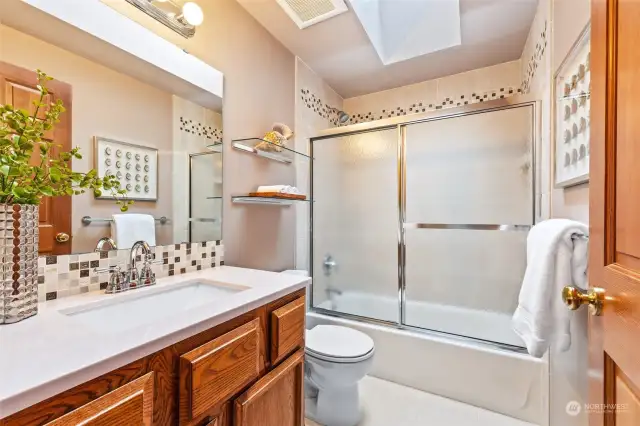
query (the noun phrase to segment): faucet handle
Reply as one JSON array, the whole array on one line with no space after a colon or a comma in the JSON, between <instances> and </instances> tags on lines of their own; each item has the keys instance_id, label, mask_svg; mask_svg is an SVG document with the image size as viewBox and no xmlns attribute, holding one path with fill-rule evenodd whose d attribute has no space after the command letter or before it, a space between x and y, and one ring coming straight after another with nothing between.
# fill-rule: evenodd
<instances>
[{"instance_id":1,"label":"faucet handle","mask_svg":"<svg viewBox=\"0 0 640 426\"><path fill-rule=\"evenodd\" d=\"M152 260L151 255L146 255L145 260L142 270L141 270L139 279L142 285L152 285L156 283L155 274L152 270L151 264L156 262Z\"/></svg>"},{"instance_id":2,"label":"faucet handle","mask_svg":"<svg viewBox=\"0 0 640 426\"><path fill-rule=\"evenodd\" d=\"M105 291L107 293L116 293L128 289L127 281L126 280L125 275L121 270L120 266L116 266L111 269L112 273L110 277L109 282Z\"/></svg>"}]
</instances>

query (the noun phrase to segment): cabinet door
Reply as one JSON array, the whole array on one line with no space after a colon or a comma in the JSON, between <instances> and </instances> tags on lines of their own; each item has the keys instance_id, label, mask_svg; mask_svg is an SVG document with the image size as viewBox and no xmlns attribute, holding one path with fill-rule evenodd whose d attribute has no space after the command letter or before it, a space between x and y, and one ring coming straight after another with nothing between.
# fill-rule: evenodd
<instances>
[{"instance_id":1,"label":"cabinet door","mask_svg":"<svg viewBox=\"0 0 640 426\"><path fill-rule=\"evenodd\" d=\"M304 400L303 391L304 369L304 349L300 349L269 373L258 381L235 401L235 407L234 426L302 426L304 410L303 405Z\"/></svg>"},{"instance_id":2,"label":"cabinet door","mask_svg":"<svg viewBox=\"0 0 640 426\"><path fill-rule=\"evenodd\" d=\"M152 426L153 420L154 373L151 372L73 411L45 425L47 426Z\"/></svg>"},{"instance_id":3,"label":"cabinet door","mask_svg":"<svg viewBox=\"0 0 640 426\"><path fill-rule=\"evenodd\" d=\"M271 352L270 357L272 365L275 365L297 349L304 347L305 319L305 297L303 296L276 310L271 313Z\"/></svg>"},{"instance_id":4,"label":"cabinet door","mask_svg":"<svg viewBox=\"0 0 640 426\"><path fill-rule=\"evenodd\" d=\"M256 318L248 323L229 332L181 356L180 361L179 421L180 425L186 425L197 424L217 408L240 392L253 381L259 377L261 371L260 358L260 344L261 334L260 319Z\"/></svg>"}]
</instances>

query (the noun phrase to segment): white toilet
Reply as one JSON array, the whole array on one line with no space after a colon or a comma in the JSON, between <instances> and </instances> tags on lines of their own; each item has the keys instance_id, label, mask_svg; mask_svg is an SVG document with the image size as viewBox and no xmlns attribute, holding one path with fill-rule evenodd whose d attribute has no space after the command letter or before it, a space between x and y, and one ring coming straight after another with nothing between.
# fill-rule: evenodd
<instances>
[{"instance_id":1,"label":"white toilet","mask_svg":"<svg viewBox=\"0 0 640 426\"><path fill-rule=\"evenodd\" d=\"M359 405L358 388L358 383L369 371L373 360L374 348L374 342L369 336L359 331L347 327L330 325L318 325L306 332L305 385L305 416L324 426L354 426L358 424L362 416Z\"/></svg>"}]
</instances>

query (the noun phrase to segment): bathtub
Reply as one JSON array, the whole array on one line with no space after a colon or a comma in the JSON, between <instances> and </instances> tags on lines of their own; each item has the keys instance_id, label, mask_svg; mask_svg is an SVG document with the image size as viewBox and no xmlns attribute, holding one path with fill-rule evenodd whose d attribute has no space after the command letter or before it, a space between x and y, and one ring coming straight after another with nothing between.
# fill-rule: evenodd
<instances>
[{"instance_id":1,"label":"bathtub","mask_svg":"<svg viewBox=\"0 0 640 426\"><path fill-rule=\"evenodd\" d=\"M323 311L311 310L307 316L307 328L320 324L337 324L355 328L366 333L374 339L376 348L371 375L397 383L480 407L539 425L548 425L548 363L525 354L469 339L448 336L441 333L401 329L397 327L335 316L324 310L334 308L339 311L367 317L395 321L398 314L398 302L397 298L346 291L317 306ZM455 330L456 334L490 340L500 339L504 344L521 345L521 341L510 329L510 316L506 315L420 302L407 302L406 319L409 324L431 324L434 329L445 323L448 331Z\"/></svg>"}]
</instances>

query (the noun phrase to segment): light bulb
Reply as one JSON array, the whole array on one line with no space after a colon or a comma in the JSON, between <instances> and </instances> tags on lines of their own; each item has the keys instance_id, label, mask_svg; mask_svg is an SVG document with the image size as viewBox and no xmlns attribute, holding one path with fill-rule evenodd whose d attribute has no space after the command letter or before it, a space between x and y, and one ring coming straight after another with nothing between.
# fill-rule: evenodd
<instances>
[{"instance_id":1,"label":"light bulb","mask_svg":"<svg viewBox=\"0 0 640 426\"><path fill-rule=\"evenodd\" d=\"M204 16L201 7L197 4L193 2L186 2L183 6L182 11L184 19L190 24L194 26L198 26L198 25L202 24Z\"/></svg>"}]
</instances>

